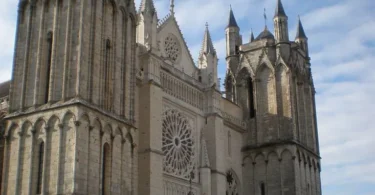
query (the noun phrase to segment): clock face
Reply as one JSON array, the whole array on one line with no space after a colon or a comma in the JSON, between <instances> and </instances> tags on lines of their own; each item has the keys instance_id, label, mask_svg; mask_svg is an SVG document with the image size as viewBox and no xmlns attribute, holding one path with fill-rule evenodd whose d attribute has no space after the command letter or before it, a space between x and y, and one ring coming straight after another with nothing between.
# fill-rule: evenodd
<instances>
[{"instance_id":1,"label":"clock face","mask_svg":"<svg viewBox=\"0 0 375 195\"><path fill-rule=\"evenodd\" d=\"M181 50L180 45L178 41L176 36L172 34L169 34L165 39L164 44L164 48L166 56L170 61L174 63L177 62L180 56Z\"/></svg>"}]
</instances>

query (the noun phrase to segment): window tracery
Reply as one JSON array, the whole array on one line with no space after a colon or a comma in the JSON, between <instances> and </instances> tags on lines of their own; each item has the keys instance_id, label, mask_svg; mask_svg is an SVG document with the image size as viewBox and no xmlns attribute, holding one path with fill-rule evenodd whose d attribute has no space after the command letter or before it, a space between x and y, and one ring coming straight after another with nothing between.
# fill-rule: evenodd
<instances>
[{"instance_id":1,"label":"window tracery","mask_svg":"<svg viewBox=\"0 0 375 195\"><path fill-rule=\"evenodd\" d=\"M236 179L236 178L232 171L228 171L226 176L227 182L227 186L226 195L239 195L238 182Z\"/></svg>"},{"instance_id":2,"label":"window tracery","mask_svg":"<svg viewBox=\"0 0 375 195\"><path fill-rule=\"evenodd\" d=\"M163 113L163 129L162 136L163 134L162 143L163 143L162 150L164 154L163 162L164 166L163 168L165 172L171 174L182 177L186 179L190 179L190 174L194 169L195 150L194 146L195 144L194 140L191 126L187 118L178 111L174 109L170 109Z\"/></svg>"},{"instance_id":3,"label":"window tracery","mask_svg":"<svg viewBox=\"0 0 375 195\"><path fill-rule=\"evenodd\" d=\"M177 39L173 34L169 34L166 38L164 43L164 47L167 58L171 60L172 62L176 62L178 59L180 55L180 45Z\"/></svg>"}]
</instances>

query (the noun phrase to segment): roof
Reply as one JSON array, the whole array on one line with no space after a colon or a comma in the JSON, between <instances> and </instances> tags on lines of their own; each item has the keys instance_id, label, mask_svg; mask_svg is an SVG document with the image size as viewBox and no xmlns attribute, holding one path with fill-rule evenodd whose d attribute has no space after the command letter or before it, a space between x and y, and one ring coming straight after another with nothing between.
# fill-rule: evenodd
<instances>
[{"instance_id":1,"label":"roof","mask_svg":"<svg viewBox=\"0 0 375 195\"><path fill-rule=\"evenodd\" d=\"M230 11L228 20L228 24L227 28L232 27L237 27L238 29L238 25L234 16L232 8L230 6Z\"/></svg>"},{"instance_id":2,"label":"roof","mask_svg":"<svg viewBox=\"0 0 375 195\"><path fill-rule=\"evenodd\" d=\"M273 17L278 17L282 16L283 17L287 17L281 1L282 0L277 0L277 4L275 12L275 16Z\"/></svg>"},{"instance_id":3,"label":"roof","mask_svg":"<svg viewBox=\"0 0 375 195\"><path fill-rule=\"evenodd\" d=\"M0 83L0 98L4 97L9 95L10 83L11 83L10 80L2 83Z\"/></svg>"},{"instance_id":4,"label":"roof","mask_svg":"<svg viewBox=\"0 0 375 195\"><path fill-rule=\"evenodd\" d=\"M297 27L296 39L307 39L307 36L306 35L301 21L299 17L299 19Z\"/></svg>"},{"instance_id":5,"label":"roof","mask_svg":"<svg viewBox=\"0 0 375 195\"><path fill-rule=\"evenodd\" d=\"M265 27L264 31L263 31L259 34L255 40L268 39L274 39L274 35L269 31L267 27Z\"/></svg>"}]
</instances>

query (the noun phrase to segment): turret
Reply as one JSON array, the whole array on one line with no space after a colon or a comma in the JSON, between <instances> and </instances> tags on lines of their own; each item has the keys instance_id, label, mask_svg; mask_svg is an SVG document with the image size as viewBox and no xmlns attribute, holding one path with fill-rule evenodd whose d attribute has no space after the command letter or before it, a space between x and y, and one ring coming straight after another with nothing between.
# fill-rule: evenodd
<instances>
[{"instance_id":1,"label":"turret","mask_svg":"<svg viewBox=\"0 0 375 195\"><path fill-rule=\"evenodd\" d=\"M217 88L218 87L219 87L218 83L217 68L217 64L218 60L217 56L216 51L214 48L210 34L208 27L208 24L206 24L206 27L202 44L202 47L199 56L199 60L198 65L201 70L201 82L211 86L215 84Z\"/></svg>"},{"instance_id":2,"label":"turret","mask_svg":"<svg viewBox=\"0 0 375 195\"><path fill-rule=\"evenodd\" d=\"M226 52L227 72L225 82L226 98L234 102L236 101L235 87L234 74L237 69L237 68L239 61L239 47L242 43L239 26L237 24L232 8L230 7L229 17L228 20L228 24L226 28Z\"/></svg>"},{"instance_id":3,"label":"turret","mask_svg":"<svg viewBox=\"0 0 375 195\"><path fill-rule=\"evenodd\" d=\"M230 7L229 17L228 20L228 24L226 28L226 55L227 57L236 56L238 53L238 49L240 44L241 46L240 33L240 29L238 25L234 16L232 8Z\"/></svg>"},{"instance_id":4,"label":"turret","mask_svg":"<svg viewBox=\"0 0 375 195\"><path fill-rule=\"evenodd\" d=\"M157 24L158 22L157 15L153 0L142 0L140 7L138 18L138 24L137 31L138 29L137 38L137 42L144 45L145 46L149 49L152 48L156 48L157 44L156 36L157 34Z\"/></svg>"},{"instance_id":5,"label":"turret","mask_svg":"<svg viewBox=\"0 0 375 195\"><path fill-rule=\"evenodd\" d=\"M308 55L309 57L308 46L308 39L306 35L301 21L299 17L298 21L297 30L295 41L297 43L298 43L302 50L305 51L307 57Z\"/></svg>"},{"instance_id":6,"label":"turret","mask_svg":"<svg viewBox=\"0 0 375 195\"><path fill-rule=\"evenodd\" d=\"M288 18L283 7L281 0L277 0L277 4L275 12L274 21L274 29L276 41L278 43L287 43L289 42L288 25Z\"/></svg>"}]
</instances>

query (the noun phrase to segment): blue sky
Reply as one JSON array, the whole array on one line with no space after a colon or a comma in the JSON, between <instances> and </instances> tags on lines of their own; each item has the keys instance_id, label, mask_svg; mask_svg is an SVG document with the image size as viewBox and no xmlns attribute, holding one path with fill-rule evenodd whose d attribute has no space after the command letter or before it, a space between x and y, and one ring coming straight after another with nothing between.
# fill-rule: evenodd
<instances>
[{"instance_id":1,"label":"blue sky","mask_svg":"<svg viewBox=\"0 0 375 195\"><path fill-rule=\"evenodd\" d=\"M321 148L323 195L375 195L375 119L370 116L375 116L375 11L375 1L371 0L283 0L284 7L289 18L290 37L292 41L295 35L297 18L300 14L307 35L309 39L313 73L317 94L318 124ZM208 22L214 44L220 58L220 64L219 77L223 78L225 71L225 43L224 30L228 16L229 6L231 3L245 43L248 41L251 27L256 36L264 29L263 9L267 10L269 29L273 29L272 21L276 0L176 0L176 17L190 49L192 55L197 58L203 37L205 23ZM11 73L17 6L17 0L0 0L0 82L10 79ZM168 11L169 0L155 0L159 18L164 17ZM140 0L136 0L138 6Z\"/></svg>"}]
</instances>

